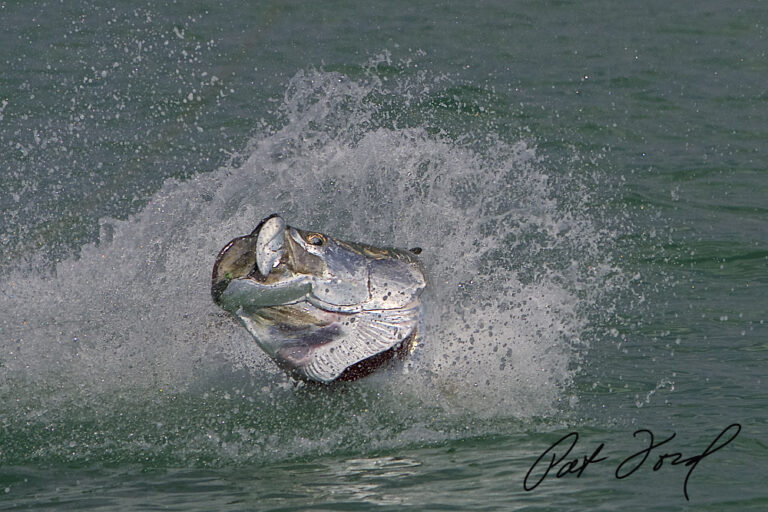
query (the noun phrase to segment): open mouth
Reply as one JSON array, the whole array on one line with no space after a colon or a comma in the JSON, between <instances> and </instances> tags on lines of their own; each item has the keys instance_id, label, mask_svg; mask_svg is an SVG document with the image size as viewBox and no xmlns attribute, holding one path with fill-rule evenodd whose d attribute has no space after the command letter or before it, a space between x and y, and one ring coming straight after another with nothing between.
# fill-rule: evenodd
<instances>
[{"instance_id":1,"label":"open mouth","mask_svg":"<svg viewBox=\"0 0 768 512\"><path fill-rule=\"evenodd\" d=\"M219 253L213 266L212 277L211 292L214 299L216 301L232 280L246 277L252 273L256 265L256 256L255 247L256 239L250 236L246 236L236 238L229 242Z\"/></svg>"}]
</instances>

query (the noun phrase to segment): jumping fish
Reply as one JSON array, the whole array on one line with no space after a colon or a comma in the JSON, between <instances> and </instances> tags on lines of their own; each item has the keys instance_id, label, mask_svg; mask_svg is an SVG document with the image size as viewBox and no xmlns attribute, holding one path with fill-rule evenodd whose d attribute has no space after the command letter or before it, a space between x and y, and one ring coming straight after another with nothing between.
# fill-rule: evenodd
<instances>
[{"instance_id":1,"label":"jumping fish","mask_svg":"<svg viewBox=\"0 0 768 512\"><path fill-rule=\"evenodd\" d=\"M353 380L368 375L395 357L401 358L410 353L417 343L421 311L420 295L426 286L424 269L416 257L421 249L402 250L342 241L318 232L310 232L288 226L281 216L274 214L263 220L251 234L233 239L220 251L213 267L211 291L215 303L238 319L253 336L260 347L283 369L296 378L324 383L340 380Z\"/></svg>"}]
</instances>

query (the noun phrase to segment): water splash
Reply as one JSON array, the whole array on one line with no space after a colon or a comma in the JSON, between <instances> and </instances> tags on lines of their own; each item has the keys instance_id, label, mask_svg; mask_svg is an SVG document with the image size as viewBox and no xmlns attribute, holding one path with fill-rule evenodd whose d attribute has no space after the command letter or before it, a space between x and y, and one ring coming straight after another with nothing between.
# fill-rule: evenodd
<instances>
[{"instance_id":1,"label":"water splash","mask_svg":"<svg viewBox=\"0 0 768 512\"><path fill-rule=\"evenodd\" d=\"M125 221L103 219L99 243L84 246L79 257L60 262L51 276L16 268L0 285L0 392L11 413L4 415L5 428L36 439L37 452L4 446L5 457L61 457L79 460L140 459L148 454L163 461L208 463L293 457L351 446L377 448L467 435L467 425L550 416L570 385L589 340L583 336L592 310L609 301L616 272L605 248L615 235L592 208L589 172L575 178L569 169L552 172L531 141L506 139L494 131L492 112L482 129L461 134L456 112L480 112L476 90L394 64L386 54L352 75L322 69L299 72L288 84L275 127L265 126L233 165L181 182L169 179L141 212ZM209 294L210 269L217 251L231 238L251 231L262 217L277 211L293 225L368 244L424 248L421 257L429 273L424 341L406 366L335 391L299 390L261 353L243 329L213 306ZM65 435L54 426L63 423L73 432Z\"/></svg>"}]
</instances>

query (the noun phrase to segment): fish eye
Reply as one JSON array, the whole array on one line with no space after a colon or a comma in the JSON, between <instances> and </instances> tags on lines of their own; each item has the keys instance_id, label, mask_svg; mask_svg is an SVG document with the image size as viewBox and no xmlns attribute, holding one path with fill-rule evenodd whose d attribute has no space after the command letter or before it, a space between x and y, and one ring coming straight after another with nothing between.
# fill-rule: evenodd
<instances>
[{"instance_id":1,"label":"fish eye","mask_svg":"<svg viewBox=\"0 0 768 512\"><path fill-rule=\"evenodd\" d=\"M307 240L311 245L320 246L324 245L325 241L325 237L321 234L317 233L313 233L309 235L308 234Z\"/></svg>"}]
</instances>

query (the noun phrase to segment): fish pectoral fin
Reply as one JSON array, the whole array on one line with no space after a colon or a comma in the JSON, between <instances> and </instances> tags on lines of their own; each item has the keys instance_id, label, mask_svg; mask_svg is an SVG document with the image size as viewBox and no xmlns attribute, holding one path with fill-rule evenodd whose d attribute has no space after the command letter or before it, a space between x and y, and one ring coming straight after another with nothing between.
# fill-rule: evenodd
<instances>
[{"instance_id":1,"label":"fish pectoral fin","mask_svg":"<svg viewBox=\"0 0 768 512\"><path fill-rule=\"evenodd\" d=\"M420 311L420 304L415 302L409 307L397 309L364 311L350 317L344 325L342 333L332 341L317 347L313 351L311 360L303 370L309 378L329 383L337 378L350 366L397 346L412 334L418 326Z\"/></svg>"}]
</instances>

